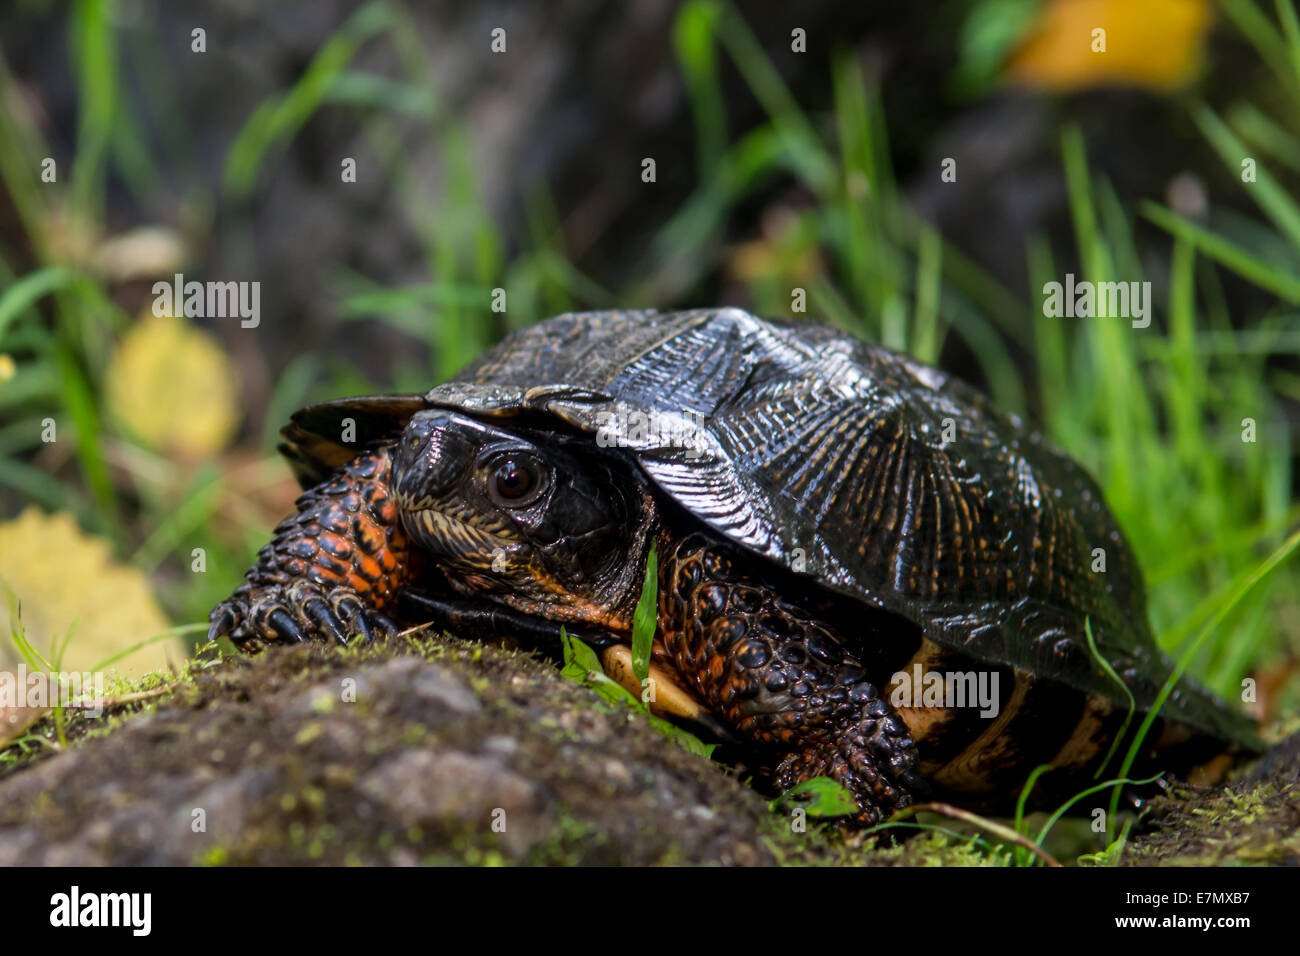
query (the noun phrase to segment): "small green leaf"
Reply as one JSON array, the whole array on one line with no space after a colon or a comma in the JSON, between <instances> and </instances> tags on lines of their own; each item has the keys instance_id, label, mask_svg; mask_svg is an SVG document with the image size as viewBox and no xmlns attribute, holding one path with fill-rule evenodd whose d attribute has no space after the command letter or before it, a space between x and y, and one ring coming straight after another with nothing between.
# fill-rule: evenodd
<instances>
[{"instance_id":1,"label":"small green leaf","mask_svg":"<svg viewBox=\"0 0 1300 956\"><path fill-rule=\"evenodd\" d=\"M818 817L842 816L857 813L859 808L853 795L833 779L826 777L815 777L797 784L771 802L772 809L789 809L800 806L809 816Z\"/></svg>"},{"instance_id":2,"label":"small green leaf","mask_svg":"<svg viewBox=\"0 0 1300 956\"><path fill-rule=\"evenodd\" d=\"M633 673L643 686L648 676L653 642L657 624L657 558L656 545L652 542L647 561L646 571L640 598L634 612L632 642Z\"/></svg>"},{"instance_id":3,"label":"small green leaf","mask_svg":"<svg viewBox=\"0 0 1300 956\"><path fill-rule=\"evenodd\" d=\"M610 703L625 705L647 718L654 729L669 737L688 752L710 758L717 744L706 744L688 731L678 727L667 720L650 714L642 701L604 674L603 669L595 652L581 640L569 636L561 625L561 637L564 662L561 675L585 686Z\"/></svg>"},{"instance_id":4,"label":"small green leaf","mask_svg":"<svg viewBox=\"0 0 1300 956\"><path fill-rule=\"evenodd\" d=\"M561 626L560 631L564 663L562 671L563 676L580 681L584 679L587 671L593 667L600 669L599 661L593 650L586 644L569 636L565 628Z\"/></svg>"},{"instance_id":5,"label":"small green leaf","mask_svg":"<svg viewBox=\"0 0 1300 956\"><path fill-rule=\"evenodd\" d=\"M718 745L705 743L693 734L681 728L662 718L651 716L650 720L653 726L662 733L670 738L688 752L707 758L711 758Z\"/></svg>"},{"instance_id":6,"label":"small green leaf","mask_svg":"<svg viewBox=\"0 0 1300 956\"><path fill-rule=\"evenodd\" d=\"M1125 820L1120 835L1103 850L1095 853L1079 855L1078 860L1079 865L1089 865L1109 867L1118 866L1126 846L1129 832L1134 822L1132 818Z\"/></svg>"},{"instance_id":7,"label":"small green leaf","mask_svg":"<svg viewBox=\"0 0 1300 956\"><path fill-rule=\"evenodd\" d=\"M561 634L564 662L561 672L563 676L588 687L607 700L617 703L621 702L639 708L641 703L617 683L605 675L598 657L593 649L581 640L570 636L562 625Z\"/></svg>"}]
</instances>

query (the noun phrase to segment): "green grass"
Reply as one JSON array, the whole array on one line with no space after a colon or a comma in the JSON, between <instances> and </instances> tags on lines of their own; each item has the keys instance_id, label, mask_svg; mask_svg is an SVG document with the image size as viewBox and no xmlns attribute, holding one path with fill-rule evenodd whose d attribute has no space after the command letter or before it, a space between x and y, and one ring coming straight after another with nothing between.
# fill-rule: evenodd
<instances>
[{"instance_id":1,"label":"green grass","mask_svg":"<svg viewBox=\"0 0 1300 956\"><path fill-rule=\"evenodd\" d=\"M718 745L705 743L693 734L665 719L652 714L647 702L632 693L606 675L594 650L581 640L569 636L562 625L560 630L563 658L561 672L563 676L587 687L611 705L625 707L644 718L656 730L673 740L689 752L708 758Z\"/></svg>"},{"instance_id":2,"label":"green grass","mask_svg":"<svg viewBox=\"0 0 1300 956\"><path fill-rule=\"evenodd\" d=\"M983 272L908 206L895 181L881 91L852 57L829 63L834 100L827 115L810 115L799 104L743 19L727 2L689 0L678 11L672 39L695 122L696 189L662 224L625 286L610 289L574 266L560 240L560 216L544 184L523 184L528 242L511 250L480 195L469 131L439 101L431 65L402 3L377 0L360 8L317 53L296 84L261 103L226 150L222 196L195 204L200 229L210 229L214 201L235 211L247 205L304 124L322 110L355 118L405 202L404 228L422 244L428 269L424 280L394 289L341 269L332 290L344 320L379 319L429 344L435 367L398 360L388 381L371 381L340 357L305 353L277 379L257 442L269 456L278 424L303 401L368 390L422 390L489 345L491 289L507 290L509 328L570 308L692 305L724 262L727 227L739 207L783 184L801 186L813 199L787 211L779 236L766 242L769 266L746 280L747 307L770 316L791 315L794 288L807 291L807 315L935 363L954 340L968 348L997 403L1030 416L1098 477L1146 572L1153 626L1171 656L1222 695L1238 695L1242 679L1295 645L1300 569L1294 559L1293 434L1279 399L1300 399L1300 378L1275 360L1300 357L1300 207L1293 199L1300 163L1300 33L1290 4L1226 0L1221 9L1278 80L1275 103L1234 103L1221 115L1196 102L1187 114L1259 212L1250 220L1211 204L1208 218L1194 223L1154 200L1129 208L1092 168L1081 132L1066 124L1059 139L1074 232L1071 247L1027 237L1028 288L1010 290ZM219 516L215 492L223 476L215 465L180 480L105 420L103 398L106 356L131 319L81 262L50 240L49 223L63 221L97 236L105 231L105 184L113 176L139 201L161 187L174 200L200 192L184 134L192 120L163 90L151 92L151 118L126 110L124 64L159 40L145 31L124 51L107 0L78 0L68 23L79 109L75 158L54 186L39 182L40 159L52 152L31 115L0 110L0 179L17 213L23 234L0 241L0 352L17 360L17 373L0 388L0 487L52 510L65 510L158 580L161 597L177 621L196 621L235 581L269 529L249 514ZM1048 319L1041 314L1042 286L1072 270L1088 281L1151 279L1157 294L1153 325L1137 331L1123 321ZM729 127L720 75L733 65L764 112L763 121L742 134ZM433 192L406 160L410 124L437 145L445 174ZM1229 314L1228 283L1244 281L1276 301L1253 315ZM395 50L399 71L381 77L356 66L358 51L378 43ZM50 415L71 439L66 456L41 455L40 422ZM1168 235L1165 253L1141 258L1136 233L1153 228ZM139 132L145 121L168 132L167 155L152 155ZM208 552L208 574L188 574L190 549ZM1240 159L1257 159L1256 182L1240 182ZM1035 366L1027 371L1009 342L1028 346ZM0 94L14 92L13 79L0 61ZM158 186L164 166L180 178L173 187ZM1245 419L1254 421L1256 441L1242 441Z\"/></svg>"}]
</instances>

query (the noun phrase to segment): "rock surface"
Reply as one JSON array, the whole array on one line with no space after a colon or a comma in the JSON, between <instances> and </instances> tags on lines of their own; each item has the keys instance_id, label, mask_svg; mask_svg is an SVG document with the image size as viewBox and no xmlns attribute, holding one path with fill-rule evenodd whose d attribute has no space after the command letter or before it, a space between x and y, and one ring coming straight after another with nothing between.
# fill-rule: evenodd
<instances>
[{"instance_id":1,"label":"rock surface","mask_svg":"<svg viewBox=\"0 0 1300 956\"><path fill-rule=\"evenodd\" d=\"M769 816L763 799L703 758L688 753L625 709L617 709L540 662L516 653L454 642L413 643L377 653L290 648L224 663L200 672L154 710L114 718L111 728L82 717L73 728L89 734L66 750L35 761L0 778L0 866L23 864L355 863L488 862L639 864L658 862L752 864L774 861L759 832Z\"/></svg>"},{"instance_id":2,"label":"rock surface","mask_svg":"<svg viewBox=\"0 0 1300 956\"><path fill-rule=\"evenodd\" d=\"M735 774L685 749L627 708L608 703L549 664L514 651L427 637L362 649L285 648L203 664L151 698L118 702L99 720L68 712L66 749L54 744L53 718L47 716L26 739L0 750L0 865L371 864L717 864L834 863L886 865L1007 863L1007 854L980 852L969 839L932 832L891 847L857 835L847 840L814 824L796 828ZM1208 862L1247 862L1296 863L1300 855L1294 836L1300 812L1295 760L1287 759L1231 791L1179 791L1151 815L1160 828L1138 832L1118 863ZM960 825L935 817L949 832ZM1205 828L1208 807L1217 821Z\"/></svg>"}]
</instances>

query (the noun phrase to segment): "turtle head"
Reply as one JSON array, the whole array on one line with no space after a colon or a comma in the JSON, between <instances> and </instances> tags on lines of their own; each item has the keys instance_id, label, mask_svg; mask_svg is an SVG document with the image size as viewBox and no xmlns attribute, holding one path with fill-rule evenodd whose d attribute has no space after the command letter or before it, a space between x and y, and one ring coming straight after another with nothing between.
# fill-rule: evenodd
<instances>
[{"instance_id":1,"label":"turtle head","mask_svg":"<svg viewBox=\"0 0 1300 956\"><path fill-rule=\"evenodd\" d=\"M392 487L406 532L425 550L458 590L499 600L525 612L559 621L583 621L621 630L627 611L627 592L639 584L639 559L653 521L653 507L631 462L596 449L594 442L558 432L490 424L455 411L434 409L417 413L403 431L394 461Z\"/></svg>"}]
</instances>

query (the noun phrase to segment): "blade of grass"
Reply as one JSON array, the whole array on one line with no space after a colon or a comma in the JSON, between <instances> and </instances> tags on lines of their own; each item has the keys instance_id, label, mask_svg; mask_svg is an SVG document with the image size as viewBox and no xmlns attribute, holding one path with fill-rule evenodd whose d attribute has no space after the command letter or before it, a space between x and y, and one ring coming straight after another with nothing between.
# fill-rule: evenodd
<instances>
[{"instance_id":1,"label":"blade of grass","mask_svg":"<svg viewBox=\"0 0 1300 956\"><path fill-rule=\"evenodd\" d=\"M1300 87L1300 23L1292 0L1275 0L1275 5L1289 55L1290 64L1298 87Z\"/></svg>"},{"instance_id":2,"label":"blade of grass","mask_svg":"<svg viewBox=\"0 0 1300 956\"><path fill-rule=\"evenodd\" d=\"M820 195L828 195L835 185L834 165L822 147L818 136L783 79L744 20L730 4L722 4L717 31L719 39L745 80L749 89L768 114L792 162L812 189Z\"/></svg>"},{"instance_id":3,"label":"blade of grass","mask_svg":"<svg viewBox=\"0 0 1300 956\"><path fill-rule=\"evenodd\" d=\"M673 23L673 41L677 60L681 68L695 126L697 157L697 175L702 179L716 169L727 146L727 122L725 101L719 81L715 29L721 12L717 4L708 0L690 0L679 11Z\"/></svg>"},{"instance_id":4,"label":"blade of grass","mask_svg":"<svg viewBox=\"0 0 1300 956\"><path fill-rule=\"evenodd\" d=\"M75 6L71 23L72 61L77 74L79 106L77 146L70 179L74 206L88 222L102 221L108 152L113 135L119 85L115 30L111 23L109 3L105 0L81 0Z\"/></svg>"},{"instance_id":5,"label":"blade of grass","mask_svg":"<svg viewBox=\"0 0 1300 956\"><path fill-rule=\"evenodd\" d=\"M1094 779L1101 777L1122 740L1126 734L1136 711L1136 701L1131 690L1119 676L1109 661L1098 649L1091 628L1090 619L1085 619L1085 634L1090 653L1106 673L1118 686L1128 701L1128 712L1119 729L1115 734L1111 746L1102 762L1094 773Z\"/></svg>"},{"instance_id":6,"label":"blade of grass","mask_svg":"<svg viewBox=\"0 0 1300 956\"><path fill-rule=\"evenodd\" d=\"M1041 844L1046 838L1050 831L1064 814L1075 804L1086 797L1112 787L1117 788L1125 786L1140 786L1149 784L1159 780L1161 775L1157 775L1144 779L1130 779L1124 776L1103 782L1087 789L1073 796L1050 815L1037 835L1037 843Z\"/></svg>"},{"instance_id":7,"label":"blade of grass","mask_svg":"<svg viewBox=\"0 0 1300 956\"><path fill-rule=\"evenodd\" d=\"M392 26L389 4L378 0L358 9L315 55L301 78L285 94L267 99L257 107L236 136L227 153L223 181L225 191L236 200L243 200L252 192L259 171L269 153L291 139L321 105L331 87L366 41Z\"/></svg>"},{"instance_id":8,"label":"blade of grass","mask_svg":"<svg viewBox=\"0 0 1300 956\"><path fill-rule=\"evenodd\" d=\"M208 629L208 624L203 622L176 626L165 630L144 639L114 653L98 662L91 670L96 671L102 671L112 666L136 652L159 642L188 634L206 633Z\"/></svg>"},{"instance_id":9,"label":"blade of grass","mask_svg":"<svg viewBox=\"0 0 1300 956\"><path fill-rule=\"evenodd\" d=\"M1292 200L1287 192L1260 163L1256 160L1255 181L1247 184L1246 192L1260 209L1289 240L1295 248L1300 248L1300 207ZM1242 171L1241 163L1251 152L1213 110L1203 104L1198 104L1192 108L1192 116L1205 137L1216 150L1233 175L1240 175Z\"/></svg>"},{"instance_id":10,"label":"blade of grass","mask_svg":"<svg viewBox=\"0 0 1300 956\"><path fill-rule=\"evenodd\" d=\"M56 290L68 287L79 277L77 271L61 266L51 266L29 273L11 284L0 293L0 337L4 336L10 323L43 297Z\"/></svg>"},{"instance_id":11,"label":"blade of grass","mask_svg":"<svg viewBox=\"0 0 1300 956\"><path fill-rule=\"evenodd\" d=\"M938 365L940 344L945 336L939 322L939 302L941 286L943 245L938 231L927 227L922 231L918 247L915 307L913 325L912 352L920 361L933 365Z\"/></svg>"},{"instance_id":12,"label":"blade of grass","mask_svg":"<svg viewBox=\"0 0 1300 956\"><path fill-rule=\"evenodd\" d=\"M643 687L648 677L654 638L657 626L658 603L657 598L658 577L656 543L652 541L648 556L642 591L634 612L632 639L632 651L633 673Z\"/></svg>"},{"instance_id":13,"label":"blade of grass","mask_svg":"<svg viewBox=\"0 0 1300 956\"><path fill-rule=\"evenodd\" d=\"M1224 594L1219 608L1180 657L1157 697L1151 710L1146 714L1128 751L1120 771L1121 776L1125 776L1137 758L1142 743L1172 690L1203 642L1226 617L1234 609L1257 587L1300 548L1300 531L1296 531L1286 541L1240 581Z\"/></svg>"},{"instance_id":14,"label":"blade of grass","mask_svg":"<svg viewBox=\"0 0 1300 956\"><path fill-rule=\"evenodd\" d=\"M94 391L75 358L65 346L56 351L61 375L63 403L72 419L78 459L96 505L100 524L118 541L123 540L119 503L105 465L100 442L100 422Z\"/></svg>"},{"instance_id":15,"label":"blade of grass","mask_svg":"<svg viewBox=\"0 0 1300 956\"><path fill-rule=\"evenodd\" d=\"M1300 102L1300 87L1291 63L1290 54L1285 39L1253 0L1220 0L1219 8L1256 49L1280 80L1283 88Z\"/></svg>"},{"instance_id":16,"label":"blade of grass","mask_svg":"<svg viewBox=\"0 0 1300 956\"><path fill-rule=\"evenodd\" d=\"M1293 304L1300 304L1300 280L1281 274L1245 249L1177 215L1157 204L1145 200L1141 205L1142 214L1165 230L1192 243L1202 252L1243 278Z\"/></svg>"}]
</instances>

